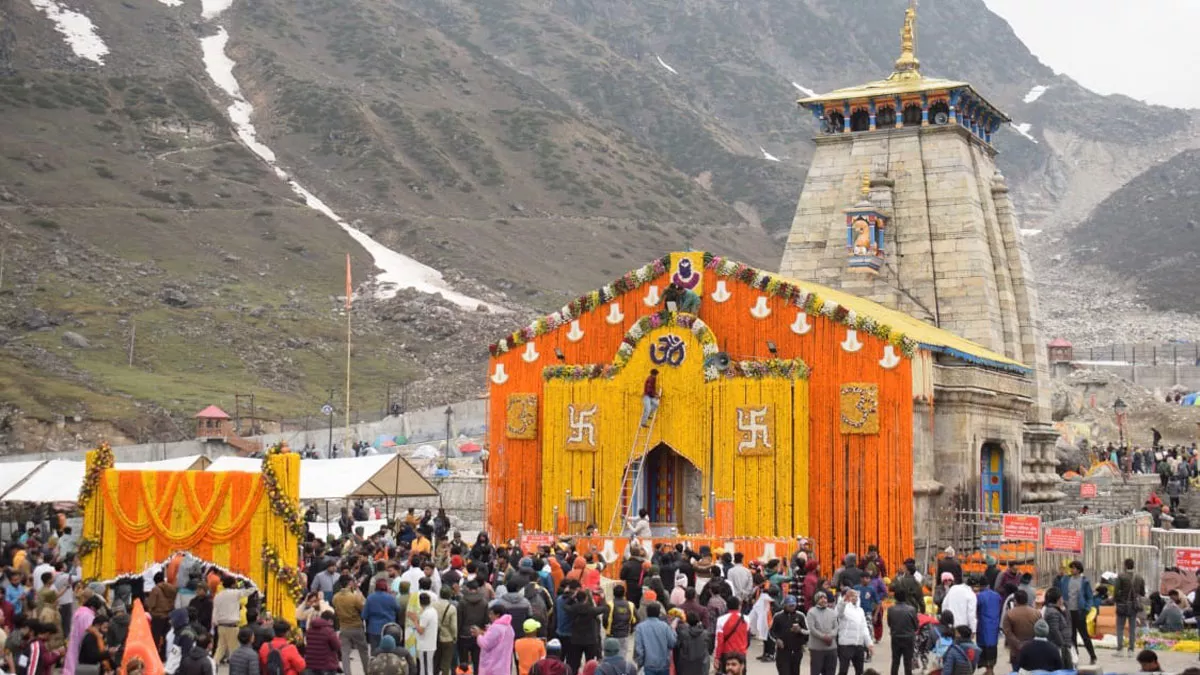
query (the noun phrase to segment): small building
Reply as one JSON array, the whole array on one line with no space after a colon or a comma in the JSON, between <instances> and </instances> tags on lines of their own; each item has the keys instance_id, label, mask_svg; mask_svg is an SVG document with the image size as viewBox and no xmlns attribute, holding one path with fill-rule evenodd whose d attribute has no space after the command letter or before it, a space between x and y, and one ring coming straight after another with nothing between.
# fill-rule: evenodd
<instances>
[{"instance_id":1,"label":"small building","mask_svg":"<svg viewBox=\"0 0 1200 675\"><path fill-rule=\"evenodd\" d=\"M1059 337L1048 343L1048 359L1051 364L1055 364L1063 362L1070 362L1074 360L1073 349L1073 344L1069 341L1063 338Z\"/></svg>"},{"instance_id":2,"label":"small building","mask_svg":"<svg viewBox=\"0 0 1200 675\"><path fill-rule=\"evenodd\" d=\"M201 440L219 440L223 441L228 437L235 434L231 417L221 409L213 404L194 415L196 426L196 439Z\"/></svg>"}]
</instances>

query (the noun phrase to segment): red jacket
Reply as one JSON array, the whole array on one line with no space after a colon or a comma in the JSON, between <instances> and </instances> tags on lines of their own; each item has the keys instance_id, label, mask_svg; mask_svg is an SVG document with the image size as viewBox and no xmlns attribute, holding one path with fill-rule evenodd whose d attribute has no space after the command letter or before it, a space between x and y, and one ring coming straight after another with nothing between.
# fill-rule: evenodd
<instances>
[{"instance_id":1,"label":"red jacket","mask_svg":"<svg viewBox=\"0 0 1200 675\"><path fill-rule=\"evenodd\" d=\"M300 675L307 667L304 659L300 654L296 646L290 643L286 638L277 637L267 643L263 644L259 651L260 665L260 672L267 673L267 658L273 647L280 652L284 667L284 675Z\"/></svg>"},{"instance_id":2,"label":"red jacket","mask_svg":"<svg viewBox=\"0 0 1200 675\"><path fill-rule=\"evenodd\" d=\"M734 610L728 614L728 618L716 634L714 656L719 659L725 654L732 653L739 653L744 655L748 652L749 640L748 623L738 610Z\"/></svg>"}]
</instances>

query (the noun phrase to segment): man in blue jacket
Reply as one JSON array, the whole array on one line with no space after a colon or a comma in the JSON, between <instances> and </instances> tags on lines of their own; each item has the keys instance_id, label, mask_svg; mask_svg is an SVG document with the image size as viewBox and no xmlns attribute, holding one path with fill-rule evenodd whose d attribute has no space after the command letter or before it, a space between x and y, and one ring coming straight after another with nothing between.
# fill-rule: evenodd
<instances>
[{"instance_id":1,"label":"man in blue jacket","mask_svg":"<svg viewBox=\"0 0 1200 675\"><path fill-rule=\"evenodd\" d=\"M979 665L984 668L986 675L992 675L998 656L998 646L1002 616L1003 597L983 580L976 578L977 590L977 643L980 649Z\"/></svg>"},{"instance_id":2,"label":"man in blue jacket","mask_svg":"<svg viewBox=\"0 0 1200 675\"><path fill-rule=\"evenodd\" d=\"M1083 564L1077 560L1070 563L1070 576L1063 576L1059 581L1059 587L1072 620L1072 646L1076 646L1075 635L1080 635L1091 660L1093 666L1096 661L1096 654L1086 624L1086 617L1094 602L1094 596L1090 580L1083 573Z\"/></svg>"},{"instance_id":3,"label":"man in blue jacket","mask_svg":"<svg viewBox=\"0 0 1200 675\"><path fill-rule=\"evenodd\" d=\"M383 628L387 623L397 623L401 612L396 599L389 591L389 585L387 579L378 579L375 585L375 589L366 599L362 613L362 617L366 625L367 640L370 647L372 656L377 652Z\"/></svg>"},{"instance_id":4,"label":"man in blue jacket","mask_svg":"<svg viewBox=\"0 0 1200 675\"><path fill-rule=\"evenodd\" d=\"M665 622L661 619L661 606L652 602L645 607L647 616L646 620L638 623L635 629L635 661L644 671L646 675L669 675L671 667L673 650L677 642L676 632Z\"/></svg>"}]
</instances>

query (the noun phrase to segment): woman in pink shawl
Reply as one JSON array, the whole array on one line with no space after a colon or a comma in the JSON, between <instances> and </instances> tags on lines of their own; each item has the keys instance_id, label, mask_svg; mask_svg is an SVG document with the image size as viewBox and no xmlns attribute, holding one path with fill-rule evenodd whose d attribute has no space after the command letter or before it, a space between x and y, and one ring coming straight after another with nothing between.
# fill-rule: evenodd
<instances>
[{"instance_id":1,"label":"woman in pink shawl","mask_svg":"<svg viewBox=\"0 0 1200 675\"><path fill-rule=\"evenodd\" d=\"M99 597L92 595L86 599L83 605L76 610L71 621L70 635L62 671L62 675L74 675L78 664L80 651L83 639L91 627L96 615L96 610L102 606L102 602Z\"/></svg>"}]
</instances>

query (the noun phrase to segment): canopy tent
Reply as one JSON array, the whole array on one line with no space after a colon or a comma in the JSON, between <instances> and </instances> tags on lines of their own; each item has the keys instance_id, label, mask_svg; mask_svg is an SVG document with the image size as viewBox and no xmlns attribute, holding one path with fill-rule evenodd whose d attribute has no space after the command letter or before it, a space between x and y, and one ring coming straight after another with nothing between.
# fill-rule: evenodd
<instances>
[{"instance_id":1,"label":"canopy tent","mask_svg":"<svg viewBox=\"0 0 1200 675\"><path fill-rule=\"evenodd\" d=\"M1195 406L1200 405L1200 396L1196 393L1192 393L1183 397L1181 403L1185 406Z\"/></svg>"},{"instance_id":2,"label":"canopy tent","mask_svg":"<svg viewBox=\"0 0 1200 675\"><path fill-rule=\"evenodd\" d=\"M0 498L17 486L44 464L45 460L30 461L6 463L0 464Z\"/></svg>"},{"instance_id":3,"label":"canopy tent","mask_svg":"<svg viewBox=\"0 0 1200 675\"><path fill-rule=\"evenodd\" d=\"M435 497L439 494L436 488L417 472L404 458L397 454L383 454L369 456L326 459L306 459L301 461L300 482L300 500L308 500L383 497ZM208 467L207 471L229 471L260 472L261 460L226 456L218 459Z\"/></svg>"},{"instance_id":4,"label":"canopy tent","mask_svg":"<svg viewBox=\"0 0 1200 675\"><path fill-rule=\"evenodd\" d=\"M84 479L86 465L84 461L48 460L27 476L22 483L3 494L0 502L26 502L41 503L74 502L77 498ZM115 469L141 471L174 471L203 470L212 460L200 454L169 459L145 462L116 462ZM0 470L10 465L0 463Z\"/></svg>"}]
</instances>

